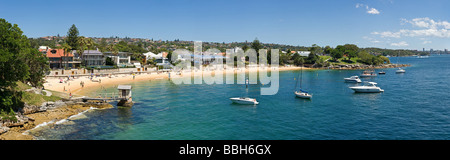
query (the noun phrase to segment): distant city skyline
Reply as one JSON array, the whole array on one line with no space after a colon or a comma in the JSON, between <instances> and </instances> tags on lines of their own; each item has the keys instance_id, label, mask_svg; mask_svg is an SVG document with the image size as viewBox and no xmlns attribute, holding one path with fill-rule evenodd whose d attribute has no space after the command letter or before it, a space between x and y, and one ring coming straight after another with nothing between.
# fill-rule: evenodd
<instances>
[{"instance_id":1,"label":"distant city skyline","mask_svg":"<svg viewBox=\"0 0 450 160\"><path fill-rule=\"evenodd\" d=\"M328 0L308 1L271 1L267 0L257 1L204 1L200 0L160 1L87 1L83 0L74 2L50 0L45 1L10 1L0 0L0 18L4 18L11 23L18 24L26 36L35 38L40 37L58 35L65 36L71 25L76 24L82 36L91 37L111 37L111 36L168 40L178 39L192 41L217 42L239 42L252 41L257 38L264 43L273 43L300 46L310 46L314 44L333 47L343 44L355 44L361 47L371 47L395 49L406 49L421 50L425 49L442 50L450 48L450 18L449 1L441 0L430 1L422 0L415 1L399 0L375 0L371 1L359 0L337 1Z\"/></svg>"}]
</instances>

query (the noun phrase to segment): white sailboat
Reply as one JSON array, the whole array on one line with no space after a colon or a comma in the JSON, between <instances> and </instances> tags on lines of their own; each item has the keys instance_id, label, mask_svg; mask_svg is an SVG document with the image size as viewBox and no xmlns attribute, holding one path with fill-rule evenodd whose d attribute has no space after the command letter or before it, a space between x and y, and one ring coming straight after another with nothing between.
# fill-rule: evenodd
<instances>
[{"instance_id":1,"label":"white sailboat","mask_svg":"<svg viewBox=\"0 0 450 160\"><path fill-rule=\"evenodd\" d=\"M399 70L396 70L396 73L405 73L406 71L400 67L400 68L397 69ZM398 53L397 60L397 65L398 63L399 55Z\"/></svg>"},{"instance_id":2,"label":"white sailboat","mask_svg":"<svg viewBox=\"0 0 450 160\"><path fill-rule=\"evenodd\" d=\"M260 103L256 100L257 99L246 97L232 97L234 98L230 98L230 99L233 103L247 105L256 105ZM249 84L248 79L246 79L246 85L247 91L248 87L247 85Z\"/></svg>"},{"instance_id":3,"label":"white sailboat","mask_svg":"<svg viewBox=\"0 0 450 160\"><path fill-rule=\"evenodd\" d=\"M298 80L297 80L295 89L294 93L296 96L297 97L305 99L310 99L312 98L312 94L310 94L306 91L302 90L302 73L303 65L301 69L300 80L300 86L299 90L295 90L298 88L297 87Z\"/></svg>"}]
</instances>

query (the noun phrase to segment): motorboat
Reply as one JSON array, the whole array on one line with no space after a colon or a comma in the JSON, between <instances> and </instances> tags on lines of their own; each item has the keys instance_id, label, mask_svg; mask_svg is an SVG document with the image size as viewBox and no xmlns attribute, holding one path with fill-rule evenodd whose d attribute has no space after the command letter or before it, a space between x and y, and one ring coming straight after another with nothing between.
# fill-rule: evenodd
<instances>
[{"instance_id":1,"label":"motorboat","mask_svg":"<svg viewBox=\"0 0 450 160\"><path fill-rule=\"evenodd\" d=\"M377 73L381 75L382 74L383 75L387 73L384 71L379 71L381 72Z\"/></svg>"},{"instance_id":2,"label":"motorboat","mask_svg":"<svg viewBox=\"0 0 450 160\"><path fill-rule=\"evenodd\" d=\"M348 87L351 89L355 91L355 92L364 93L375 93L384 92L384 90L379 87L375 86L378 84L374 82L368 82L368 85L360 86Z\"/></svg>"},{"instance_id":3,"label":"motorboat","mask_svg":"<svg viewBox=\"0 0 450 160\"><path fill-rule=\"evenodd\" d=\"M396 69L396 73L405 73L406 71L404 69L400 68L397 70Z\"/></svg>"},{"instance_id":4,"label":"motorboat","mask_svg":"<svg viewBox=\"0 0 450 160\"><path fill-rule=\"evenodd\" d=\"M373 72L375 71L369 71L367 70L363 72L360 76L361 77L374 77L378 75Z\"/></svg>"},{"instance_id":5,"label":"motorboat","mask_svg":"<svg viewBox=\"0 0 450 160\"><path fill-rule=\"evenodd\" d=\"M308 93L303 91L304 92L300 91L295 91L294 93L296 96L297 97L305 99L311 99L312 97L312 95Z\"/></svg>"},{"instance_id":6,"label":"motorboat","mask_svg":"<svg viewBox=\"0 0 450 160\"><path fill-rule=\"evenodd\" d=\"M256 99L252 98L242 97L237 97L235 98L230 98L230 100L234 103L240 104L251 105L255 105L259 104L258 100L257 102Z\"/></svg>"},{"instance_id":7,"label":"motorboat","mask_svg":"<svg viewBox=\"0 0 450 160\"><path fill-rule=\"evenodd\" d=\"M344 78L345 82L356 83L361 83L362 82L361 79L360 80L358 76L352 76L349 78Z\"/></svg>"},{"instance_id":8,"label":"motorboat","mask_svg":"<svg viewBox=\"0 0 450 160\"><path fill-rule=\"evenodd\" d=\"M417 58L429 58L429 56L417 56Z\"/></svg>"}]
</instances>

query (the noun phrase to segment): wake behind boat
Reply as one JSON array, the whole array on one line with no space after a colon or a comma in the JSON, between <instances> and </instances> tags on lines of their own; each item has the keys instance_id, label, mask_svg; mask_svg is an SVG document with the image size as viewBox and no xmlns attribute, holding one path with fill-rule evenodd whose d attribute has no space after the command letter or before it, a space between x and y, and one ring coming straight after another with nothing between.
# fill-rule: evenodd
<instances>
[{"instance_id":1,"label":"wake behind boat","mask_svg":"<svg viewBox=\"0 0 450 160\"><path fill-rule=\"evenodd\" d=\"M230 98L230 100L234 103L240 104L251 105L255 105L259 104L258 100L257 102L256 99L252 98L242 97L237 97L235 98Z\"/></svg>"}]
</instances>

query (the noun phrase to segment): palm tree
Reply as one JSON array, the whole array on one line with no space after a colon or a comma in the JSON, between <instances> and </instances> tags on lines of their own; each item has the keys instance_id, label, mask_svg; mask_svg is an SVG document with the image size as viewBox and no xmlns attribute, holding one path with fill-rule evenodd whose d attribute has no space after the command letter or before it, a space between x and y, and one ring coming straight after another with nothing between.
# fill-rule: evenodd
<instances>
[{"instance_id":1,"label":"palm tree","mask_svg":"<svg viewBox=\"0 0 450 160\"><path fill-rule=\"evenodd\" d=\"M67 67L68 61L68 59L67 58L69 53L72 49L72 47L66 43L65 43L61 46L64 51L64 57L67 57L65 58L66 60L66 64L64 68Z\"/></svg>"},{"instance_id":2,"label":"palm tree","mask_svg":"<svg viewBox=\"0 0 450 160\"><path fill-rule=\"evenodd\" d=\"M84 60L83 55L85 49L86 43L86 38L84 36L80 36L78 41L79 45L78 44L77 52L82 61L83 65L84 64Z\"/></svg>"},{"instance_id":3,"label":"palm tree","mask_svg":"<svg viewBox=\"0 0 450 160\"><path fill-rule=\"evenodd\" d=\"M107 47L108 50L111 51L112 54L116 56L118 55L118 50L114 44L109 44Z\"/></svg>"},{"instance_id":4,"label":"palm tree","mask_svg":"<svg viewBox=\"0 0 450 160\"><path fill-rule=\"evenodd\" d=\"M113 54L111 55L117 56L118 55L118 51L117 47L113 44L109 44L107 47L107 51L108 50ZM116 65L118 65L117 63Z\"/></svg>"},{"instance_id":5,"label":"palm tree","mask_svg":"<svg viewBox=\"0 0 450 160\"><path fill-rule=\"evenodd\" d=\"M88 49L88 54L89 52L89 51L91 48L91 47L95 45L95 42L90 38L85 38L85 42L84 42Z\"/></svg>"}]
</instances>

